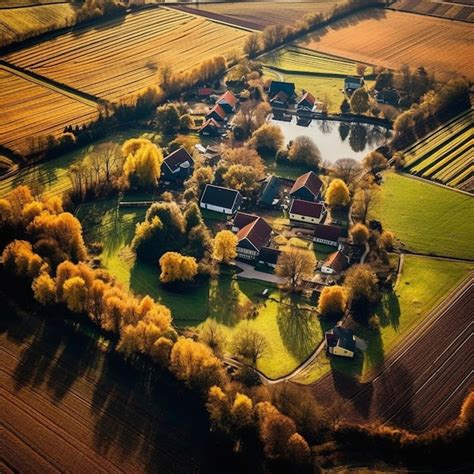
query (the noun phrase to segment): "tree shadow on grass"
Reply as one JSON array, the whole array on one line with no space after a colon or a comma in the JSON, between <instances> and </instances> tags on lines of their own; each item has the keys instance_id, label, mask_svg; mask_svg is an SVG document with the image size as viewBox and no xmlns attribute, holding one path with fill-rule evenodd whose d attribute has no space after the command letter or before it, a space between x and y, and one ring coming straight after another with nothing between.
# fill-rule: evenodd
<instances>
[{"instance_id":1,"label":"tree shadow on grass","mask_svg":"<svg viewBox=\"0 0 474 474\"><path fill-rule=\"evenodd\" d=\"M401 313L399 301L398 297L394 291L384 292L381 299L378 310L378 314L380 319L380 323L382 327L392 326L396 330L398 331L400 322L399 323Z\"/></svg>"},{"instance_id":2,"label":"tree shadow on grass","mask_svg":"<svg viewBox=\"0 0 474 474\"><path fill-rule=\"evenodd\" d=\"M239 286L237 280L227 277L223 277L211 281L209 288L209 306L208 315L215 319L218 322L230 327L237 325L242 319L241 309L240 292Z\"/></svg>"}]
</instances>

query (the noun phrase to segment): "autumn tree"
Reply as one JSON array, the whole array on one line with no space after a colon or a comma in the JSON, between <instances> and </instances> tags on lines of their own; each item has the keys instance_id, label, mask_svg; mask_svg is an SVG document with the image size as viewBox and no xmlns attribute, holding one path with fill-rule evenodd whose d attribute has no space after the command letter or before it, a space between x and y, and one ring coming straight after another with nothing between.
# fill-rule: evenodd
<instances>
[{"instance_id":1,"label":"autumn tree","mask_svg":"<svg viewBox=\"0 0 474 474\"><path fill-rule=\"evenodd\" d=\"M250 166L246 166L238 164L235 165L231 165L223 176L223 183L229 188L239 190L243 196L248 196L258 190L260 186L259 180L261 179L261 175L258 170Z\"/></svg>"},{"instance_id":2,"label":"autumn tree","mask_svg":"<svg viewBox=\"0 0 474 474\"><path fill-rule=\"evenodd\" d=\"M159 263L161 269L160 280L163 283L168 283L178 281L190 281L197 275L198 269L195 257L184 256L177 252L167 252L160 258Z\"/></svg>"},{"instance_id":3,"label":"autumn tree","mask_svg":"<svg viewBox=\"0 0 474 474\"><path fill-rule=\"evenodd\" d=\"M234 128L234 140L245 140L249 138L251 134L265 123L267 117L271 110L270 105L266 102L254 100L249 100L242 103L239 110L236 114L233 120Z\"/></svg>"},{"instance_id":4,"label":"autumn tree","mask_svg":"<svg viewBox=\"0 0 474 474\"><path fill-rule=\"evenodd\" d=\"M187 201L198 200L202 194L204 189L206 185L212 183L214 179L214 175L213 168L209 166L196 166L192 176L184 183L185 190L183 196Z\"/></svg>"},{"instance_id":5,"label":"autumn tree","mask_svg":"<svg viewBox=\"0 0 474 474\"><path fill-rule=\"evenodd\" d=\"M474 390L471 390L463 402L460 413L460 419L469 426L474 426Z\"/></svg>"},{"instance_id":6,"label":"autumn tree","mask_svg":"<svg viewBox=\"0 0 474 474\"><path fill-rule=\"evenodd\" d=\"M369 96L364 86L354 91L351 97L350 102L350 106L352 111L356 114L363 114L368 111L370 107L369 100Z\"/></svg>"},{"instance_id":7,"label":"autumn tree","mask_svg":"<svg viewBox=\"0 0 474 474\"><path fill-rule=\"evenodd\" d=\"M379 189L376 185L368 184L367 185L361 186L355 194L354 198L353 207L353 211L355 215L359 218L361 222L365 224L367 221L368 215L373 205L375 204L379 197Z\"/></svg>"},{"instance_id":8,"label":"autumn tree","mask_svg":"<svg viewBox=\"0 0 474 474\"><path fill-rule=\"evenodd\" d=\"M362 168L358 162L354 159L350 158L343 158L337 160L331 168L331 172L334 177L340 179L345 183L348 188L352 188L357 178L362 172Z\"/></svg>"},{"instance_id":9,"label":"autumn tree","mask_svg":"<svg viewBox=\"0 0 474 474\"><path fill-rule=\"evenodd\" d=\"M325 200L329 207L334 208L340 207L344 207L348 205L350 201L350 195L349 190L345 182L340 179L334 178L330 183L326 191L325 196Z\"/></svg>"},{"instance_id":10,"label":"autumn tree","mask_svg":"<svg viewBox=\"0 0 474 474\"><path fill-rule=\"evenodd\" d=\"M263 443L266 456L272 459L285 459L288 454L288 444L289 440L294 433L296 433L296 427L294 421L290 418L276 411L276 413L272 412L265 414L260 424L260 435Z\"/></svg>"},{"instance_id":11,"label":"autumn tree","mask_svg":"<svg viewBox=\"0 0 474 474\"><path fill-rule=\"evenodd\" d=\"M363 245L368 241L369 237L369 231L367 227L363 224L361 223L357 223L350 229L350 233L352 238L355 245L359 245L359 246Z\"/></svg>"},{"instance_id":12,"label":"autumn tree","mask_svg":"<svg viewBox=\"0 0 474 474\"><path fill-rule=\"evenodd\" d=\"M347 306L347 292L345 288L338 285L328 286L323 289L320 296L318 304L318 312L323 316L339 316L343 314Z\"/></svg>"},{"instance_id":13,"label":"autumn tree","mask_svg":"<svg viewBox=\"0 0 474 474\"><path fill-rule=\"evenodd\" d=\"M214 239L214 245L213 258L219 262L227 264L237 256L237 252L236 249L238 241L236 236L230 231L226 230L222 230L217 233Z\"/></svg>"},{"instance_id":14,"label":"autumn tree","mask_svg":"<svg viewBox=\"0 0 474 474\"><path fill-rule=\"evenodd\" d=\"M41 273L48 270L48 265L41 256L35 253L30 242L21 240L15 240L6 246L1 256L1 260L5 268L13 274L23 278L33 279Z\"/></svg>"},{"instance_id":15,"label":"autumn tree","mask_svg":"<svg viewBox=\"0 0 474 474\"><path fill-rule=\"evenodd\" d=\"M177 132L181 126L180 119L180 113L178 108L175 104L169 103L158 107L156 113L155 118L157 123L157 127L159 131L167 135L170 135Z\"/></svg>"},{"instance_id":16,"label":"autumn tree","mask_svg":"<svg viewBox=\"0 0 474 474\"><path fill-rule=\"evenodd\" d=\"M306 440L299 433L295 432L289 437L287 447L287 456L289 460L295 468L295 472L299 472L310 464L311 460L311 452L308 444Z\"/></svg>"},{"instance_id":17,"label":"autumn tree","mask_svg":"<svg viewBox=\"0 0 474 474\"><path fill-rule=\"evenodd\" d=\"M56 288L55 283L52 277L46 272L42 272L39 276L34 279L32 285L33 294L35 299L44 306L54 303L56 298Z\"/></svg>"},{"instance_id":18,"label":"autumn tree","mask_svg":"<svg viewBox=\"0 0 474 474\"><path fill-rule=\"evenodd\" d=\"M344 281L344 286L348 291L352 302L352 306L358 309L364 309L376 303L379 297L377 277L370 267L369 265L363 264L352 266L346 273Z\"/></svg>"},{"instance_id":19,"label":"autumn tree","mask_svg":"<svg viewBox=\"0 0 474 474\"><path fill-rule=\"evenodd\" d=\"M214 353L218 354L222 353L224 347L225 341L225 335L223 331L219 325L214 319L209 319L199 333L199 340L208 346L212 349Z\"/></svg>"},{"instance_id":20,"label":"autumn tree","mask_svg":"<svg viewBox=\"0 0 474 474\"><path fill-rule=\"evenodd\" d=\"M76 276L66 280L63 285L63 300L70 311L78 313L82 312L87 308L87 303L88 291L84 280L80 276Z\"/></svg>"},{"instance_id":21,"label":"autumn tree","mask_svg":"<svg viewBox=\"0 0 474 474\"><path fill-rule=\"evenodd\" d=\"M168 144L168 150L170 153L183 147L188 153L192 155L195 150L195 145L200 143L199 137L192 135L178 135Z\"/></svg>"},{"instance_id":22,"label":"autumn tree","mask_svg":"<svg viewBox=\"0 0 474 474\"><path fill-rule=\"evenodd\" d=\"M380 236L379 239L379 243L380 247L387 251L392 251L396 241L394 233L390 231L383 231Z\"/></svg>"},{"instance_id":23,"label":"autumn tree","mask_svg":"<svg viewBox=\"0 0 474 474\"><path fill-rule=\"evenodd\" d=\"M384 155L376 151L372 151L364 157L363 161L363 165L366 170L371 172L374 174L387 168L388 166L388 162Z\"/></svg>"},{"instance_id":24,"label":"autumn tree","mask_svg":"<svg viewBox=\"0 0 474 474\"><path fill-rule=\"evenodd\" d=\"M254 147L257 151L262 152L276 153L284 144L284 136L281 128L277 125L269 123L265 123L259 128L253 132L252 137L249 142L250 145Z\"/></svg>"},{"instance_id":25,"label":"autumn tree","mask_svg":"<svg viewBox=\"0 0 474 474\"><path fill-rule=\"evenodd\" d=\"M289 149L288 157L291 162L305 164L309 166L314 168L318 168L320 164L321 160L321 154L317 146L310 137L304 136L299 136L294 139Z\"/></svg>"},{"instance_id":26,"label":"autumn tree","mask_svg":"<svg viewBox=\"0 0 474 474\"><path fill-rule=\"evenodd\" d=\"M276 274L281 277L286 279L291 290L295 291L303 278L312 276L314 272L317 263L315 255L312 251L290 246L282 251L278 259L276 269Z\"/></svg>"},{"instance_id":27,"label":"autumn tree","mask_svg":"<svg viewBox=\"0 0 474 474\"><path fill-rule=\"evenodd\" d=\"M253 168L258 174L259 179L264 177L265 173L265 165L259 154L253 149L246 146L233 148L231 147L223 147L221 154L221 161L219 162L219 166L223 166L227 169L233 165L240 165Z\"/></svg>"},{"instance_id":28,"label":"autumn tree","mask_svg":"<svg viewBox=\"0 0 474 474\"><path fill-rule=\"evenodd\" d=\"M239 330L234 336L232 343L233 353L239 355L255 367L260 358L268 351L268 342L265 336L257 331L247 326Z\"/></svg>"},{"instance_id":29,"label":"autumn tree","mask_svg":"<svg viewBox=\"0 0 474 474\"><path fill-rule=\"evenodd\" d=\"M258 33L253 33L249 35L246 38L243 48L245 54L250 58L252 58L257 55L258 51L259 53L261 48L260 39L260 34Z\"/></svg>"}]
</instances>

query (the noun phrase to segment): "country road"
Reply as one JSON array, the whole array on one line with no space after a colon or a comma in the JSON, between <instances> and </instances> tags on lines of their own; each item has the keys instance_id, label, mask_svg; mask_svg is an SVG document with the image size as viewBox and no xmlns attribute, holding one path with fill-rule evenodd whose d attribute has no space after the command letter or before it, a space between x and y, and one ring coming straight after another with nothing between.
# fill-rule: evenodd
<instances>
[{"instance_id":1,"label":"country road","mask_svg":"<svg viewBox=\"0 0 474 474\"><path fill-rule=\"evenodd\" d=\"M407 338L406 342L390 354L374 379L367 384L358 384L334 372L312 385L312 391L316 399L327 406L330 399L342 417L357 422L377 421L420 432L444 424L454 419L458 415L461 404L468 391L474 387L474 339L473 335L474 323L473 313L474 303L474 279L472 275L442 304L434 310L423 325Z\"/></svg>"},{"instance_id":2,"label":"country road","mask_svg":"<svg viewBox=\"0 0 474 474\"><path fill-rule=\"evenodd\" d=\"M123 363L99 351L91 339L77 334L65 335L64 327L58 324L44 323L38 318L31 317L21 323L9 320L2 314L0 335L0 472L42 473L57 472L85 473L140 472L191 473L202 470L209 433L207 421L202 404L192 398L179 386L169 387L157 377L153 380L128 367L123 367Z\"/></svg>"}]
</instances>

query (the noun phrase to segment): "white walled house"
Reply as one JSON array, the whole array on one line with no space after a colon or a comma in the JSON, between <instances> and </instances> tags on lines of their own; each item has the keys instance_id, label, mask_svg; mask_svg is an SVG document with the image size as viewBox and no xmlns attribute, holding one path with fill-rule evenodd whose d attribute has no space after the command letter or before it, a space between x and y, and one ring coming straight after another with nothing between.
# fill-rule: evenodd
<instances>
[{"instance_id":1,"label":"white walled house","mask_svg":"<svg viewBox=\"0 0 474 474\"><path fill-rule=\"evenodd\" d=\"M354 335L352 330L343 328L339 326L336 326L330 330L325 333L326 339L327 352L330 354L349 358L353 358L355 354L356 350L356 344Z\"/></svg>"},{"instance_id":2,"label":"white walled house","mask_svg":"<svg viewBox=\"0 0 474 474\"><path fill-rule=\"evenodd\" d=\"M299 225L305 227L312 227L324 220L326 213L326 208L322 203L318 203L296 199L294 199L291 203L289 210L289 217L291 225Z\"/></svg>"},{"instance_id":3,"label":"white walled house","mask_svg":"<svg viewBox=\"0 0 474 474\"><path fill-rule=\"evenodd\" d=\"M255 261L259 255L262 248L269 243L271 237L272 229L268 223L262 217L238 212L235 218L232 229L237 229L236 234L238 241L236 250L239 259Z\"/></svg>"},{"instance_id":4,"label":"white walled house","mask_svg":"<svg viewBox=\"0 0 474 474\"><path fill-rule=\"evenodd\" d=\"M233 215L240 207L242 203L242 195L236 190L228 188L207 184L201 197L200 204L200 208L228 215Z\"/></svg>"},{"instance_id":5,"label":"white walled house","mask_svg":"<svg viewBox=\"0 0 474 474\"><path fill-rule=\"evenodd\" d=\"M339 226L333 225L318 224L314 226L313 242L336 247L339 249L341 249L343 245L347 240L347 229Z\"/></svg>"}]
</instances>

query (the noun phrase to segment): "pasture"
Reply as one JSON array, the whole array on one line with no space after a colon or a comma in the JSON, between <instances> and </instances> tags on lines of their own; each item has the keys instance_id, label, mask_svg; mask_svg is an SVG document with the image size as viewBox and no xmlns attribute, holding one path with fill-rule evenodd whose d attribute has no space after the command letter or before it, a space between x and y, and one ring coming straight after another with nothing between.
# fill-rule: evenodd
<instances>
[{"instance_id":1,"label":"pasture","mask_svg":"<svg viewBox=\"0 0 474 474\"><path fill-rule=\"evenodd\" d=\"M6 59L17 65L33 71L72 87L110 101L118 101L132 95L149 86L158 85L161 81L160 68L165 65L175 73L190 71L204 60L217 56L224 55L241 47L248 33L244 30L227 26L170 9L160 7L152 10L142 11L102 22L96 26L79 28L72 32L20 51L7 55Z\"/></svg>"},{"instance_id":2,"label":"pasture","mask_svg":"<svg viewBox=\"0 0 474 474\"><path fill-rule=\"evenodd\" d=\"M89 122L97 117L98 111L92 102L88 102L54 88L35 82L26 79L9 70L0 67L0 108L2 112L2 121L0 129L0 144L20 154L27 151L30 137L50 134L57 136L61 134L66 125L80 125Z\"/></svg>"},{"instance_id":3,"label":"pasture","mask_svg":"<svg viewBox=\"0 0 474 474\"><path fill-rule=\"evenodd\" d=\"M474 22L474 3L467 1L464 2L460 1L454 2L446 1L442 2L438 0L397 0L389 6L392 9L441 17L443 18Z\"/></svg>"},{"instance_id":4,"label":"pasture","mask_svg":"<svg viewBox=\"0 0 474 474\"><path fill-rule=\"evenodd\" d=\"M474 55L474 46L472 42L472 26L466 23L425 16L387 10L377 10L358 13L344 20L340 20L321 30L309 35L303 45L313 50L347 58L364 63L379 65L398 70L404 63L414 68L422 66L439 75L451 72L456 72L464 75L469 79L474 79L474 63L470 60Z\"/></svg>"},{"instance_id":5,"label":"pasture","mask_svg":"<svg viewBox=\"0 0 474 474\"><path fill-rule=\"evenodd\" d=\"M450 121L403 151L407 170L411 173L450 186L466 190L470 192L474 192L474 167L472 153L474 142L472 131L472 123L474 114L472 110L468 110Z\"/></svg>"},{"instance_id":6,"label":"pasture","mask_svg":"<svg viewBox=\"0 0 474 474\"><path fill-rule=\"evenodd\" d=\"M474 259L474 221L472 217L474 213L474 199L468 195L433 184L429 182L394 172L386 172L381 187L380 196L370 210L370 218L380 220L385 230L393 231L396 237L401 243L402 248L420 253L467 259Z\"/></svg>"}]
</instances>

